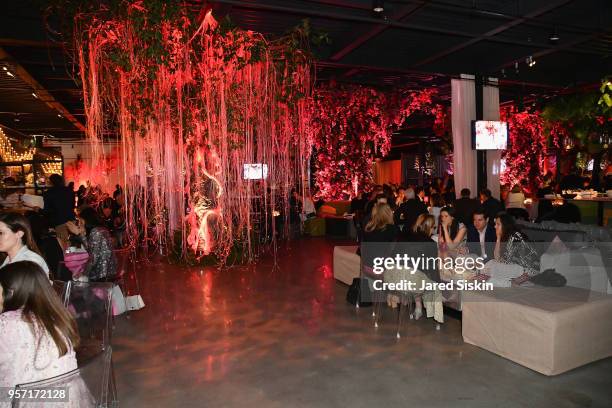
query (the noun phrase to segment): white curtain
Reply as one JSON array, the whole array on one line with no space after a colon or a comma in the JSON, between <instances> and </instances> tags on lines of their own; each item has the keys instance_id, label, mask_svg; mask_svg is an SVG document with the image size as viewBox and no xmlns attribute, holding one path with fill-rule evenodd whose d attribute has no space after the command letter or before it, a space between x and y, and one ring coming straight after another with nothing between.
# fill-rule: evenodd
<instances>
[{"instance_id":1,"label":"white curtain","mask_svg":"<svg viewBox=\"0 0 612 408\"><path fill-rule=\"evenodd\" d=\"M500 197L500 180L501 152L500 150L490 150L486 152L487 162L487 187L492 191L492 196L498 198ZM483 86L483 119L497 121L500 119L499 101L499 88L496 86Z\"/></svg>"},{"instance_id":2,"label":"white curtain","mask_svg":"<svg viewBox=\"0 0 612 408\"><path fill-rule=\"evenodd\" d=\"M459 197L461 189L465 188L469 188L472 193L472 197L476 195L477 185L477 172L476 151L472 149L471 138L471 121L476 118L475 84L473 77L470 79L451 79L452 93L452 126L453 144L454 178L455 188L457 197Z\"/></svg>"}]
</instances>

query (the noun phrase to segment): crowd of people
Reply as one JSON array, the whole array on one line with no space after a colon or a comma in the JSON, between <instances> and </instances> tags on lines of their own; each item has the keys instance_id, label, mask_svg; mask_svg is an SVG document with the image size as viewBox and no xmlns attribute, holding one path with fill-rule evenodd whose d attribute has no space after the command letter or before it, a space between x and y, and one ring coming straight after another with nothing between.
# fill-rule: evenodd
<instances>
[{"instance_id":1,"label":"crowd of people","mask_svg":"<svg viewBox=\"0 0 612 408\"><path fill-rule=\"evenodd\" d=\"M517 215L511 213L512 205L518 200L513 196L505 203L493 197L489 189L482 189L477 197L472 197L470 189L462 189L458 199L442 190L430 187L396 187L387 185L375 187L366 201L362 193L352 200L351 207L358 232L358 240L363 243L406 242L419 243L417 253L412 256L419 257L423 251L436 255L456 257L472 254L482 257L486 261L495 259L499 262L517 264L523 267L526 274L530 276L538 273L538 260L527 236L521 232L515 221ZM439 281L439 271L431 269L423 271L430 280ZM363 261L365 268L372 267L372 260L367 257ZM429 248L423 246L424 241L430 243Z\"/></svg>"},{"instance_id":2,"label":"crowd of people","mask_svg":"<svg viewBox=\"0 0 612 408\"><path fill-rule=\"evenodd\" d=\"M51 281L76 279L92 282L113 282L117 274L117 261L114 250L124 242L121 236L124 220L122 190L118 185L112 197L101 192L100 188L82 186L75 192L72 185L65 185L62 176L52 174L49 178L49 187L43 194L44 207L40 208L32 207L25 211L17 211L15 206L4 206L0 214L0 252L5 256L0 267L0 371L0 388L50 378L77 368L75 349L79 343L79 335L75 318L66 308L52 287ZM68 268L70 255L76 252L85 253L77 275L74 268ZM19 202L19 196L7 201L12 204Z\"/></svg>"}]
</instances>

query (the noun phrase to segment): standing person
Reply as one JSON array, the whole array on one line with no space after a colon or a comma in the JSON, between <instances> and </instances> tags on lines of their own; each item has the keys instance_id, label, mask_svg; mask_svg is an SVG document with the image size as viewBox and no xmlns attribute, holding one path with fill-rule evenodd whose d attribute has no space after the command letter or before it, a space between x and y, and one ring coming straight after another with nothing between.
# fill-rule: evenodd
<instances>
[{"instance_id":1,"label":"standing person","mask_svg":"<svg viewBox=\"0 0 612 408\"><path fill-rule=\"evenodd\" d=\"M416 197L415 191L411 188L407 188L405 191L406 201L394 212L394 218L396 225L402 225L404 230L411 230L417 218L421 214L427 214L428 210L426 204Z\"/></svg>"},{"instance_id":2,"label":"standing person","mask_svg":"<svg viewBox=\"0 0 612 408\"><path fill-rule=\"evenodd\" d=\"M467 188L463 188L460 193L461 197L455 201L454 206L458 220L466 225L471 224L473 215L476 210L480 205L479 201L471 198L471 191Z\"/></svg>"},{"instance_id":3,"label":"standing person","mask_svg":"<svg viewBox=\"0 0 612 408\"><path fill-rule=\"evenodd\" d=\"M492 194L490 190L485 188L480 191L480 198L482 206L485 212L486 217L488 218L490 223L492 223L496 216L499 212L503 211L503 207L500 201L492 197Z\"/></svg>"},{"instance_id":4,"label":"standing person","mask_svg":"<svg viewBox=\"0 0 612 408\"><path fill-rule=\"evenodd\" d=\"M5 252L7 256L0 268L4 268L8 264L21 261L30 261L38 264L45 273L49 276L49 269L45 261L40 254L40 252L33 238L30 225L27 219L22 215L14 213L0 214L0 252Z\"/></svg>"},{"instance_id":5,"label":"standing person","mask_svg":"<svg viewBox=\"0 0 612 408\"><path fill-rule=\"evenodd\" d=\"M43 194L44 206L42 213L49 218L50 226L55 230L58 241L63 250L67 249L69 242L69 234L67 222L75 220L74 209L75 201L74 196L74 192L69 190L64 184L64 180L59 174L53 174L48 178L52 187Z\"/></svg>"},{"instance_id":6,"label":"standing person","mask_svg":"<svg viewBox=\"0 0 612 408\"><path fill-rule=\"evenodd\" d=\"M19 261L11 264L3 268L0 274L0 335L0 387L14 387L19 384L42 380L64 374L77 368L77 364L74 348L80 343L75 321L52 288L45 274L38 264L28 261ZM76 397L71 393L71 398Z\"/></svg>"},{"instance_id":7,"label":"standing person","mask_svg":"<svg viewBox=\"0 0 612 408\"><path fill-rule=\"evenodd\" d=\"M68 225L70 232L78 237L89 254L89 258L84 271L84 275L89 277L89 281L105 281L113 278L117 272L117 261L113 249L112 239L109 232L103 225L94 209L90 207L85 207L80 211L79 216L78 223L70 221Z\"/></svg>"},{"instance_id":8,"label":"standing person","mask_svg":"<svg viewBox=\"0 0 612 408\"><path fill-rule=\"evenodd\" d=\"M496 239L496 232L494 227L489 222L483 209L479 208L474 212L472 224L468 225L467 236L467 243L470 253L476 254L488 260L493 258Z\"/></svg>"}]
</instances>

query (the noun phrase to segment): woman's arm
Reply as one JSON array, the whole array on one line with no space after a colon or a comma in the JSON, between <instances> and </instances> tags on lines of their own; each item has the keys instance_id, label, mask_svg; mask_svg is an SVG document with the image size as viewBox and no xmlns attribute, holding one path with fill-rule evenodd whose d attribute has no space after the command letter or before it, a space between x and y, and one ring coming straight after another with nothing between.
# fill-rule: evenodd
<instances>
[{"instance_id":1,"label":"woman's arm","mask_svg":"<svg viewBox=\"0 0 612 408\"><path fill-rule=\"evenodd\" d=\"M467 230L464 226L459 229L454 239L451 239L450 234L448 227L449 226L444 226L445 242L446 242L449 249L455 249L462 244L463 241L466 234Z\"/></svg>"}]
</instances>

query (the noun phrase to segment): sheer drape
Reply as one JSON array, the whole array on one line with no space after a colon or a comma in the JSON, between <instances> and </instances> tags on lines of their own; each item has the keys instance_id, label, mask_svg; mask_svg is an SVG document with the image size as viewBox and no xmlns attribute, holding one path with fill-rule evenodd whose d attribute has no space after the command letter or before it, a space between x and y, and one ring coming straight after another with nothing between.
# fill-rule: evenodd
<instances>
[{"instance_id":1,"label":"sheer drape","mask_svg":"<svg viewBox=\"0 0 612 408\"><path fill-rule=\"evenodd\" d=\"M493 197L500 198L500 178L501 150L491 150L486 152L487 162L487 186L491 191ZM483 86L483 119L496 121L500 119L499 100L499 88L496 86Z\"/></svg>"},{"instance_id":2,"label":"sheer drape","mask_svg":"<svg viewBox=\"0 0 612 408\"><path fill-rule=\"evenodd\" d=\"M474 196L477 190L476 167L476 152L472 149L471 136L471 121L475 119L476 115L475 84L473 79L451 79L452 93L452 128L453 142L454 180L456 193L458 197L462 188L469 188Z\"/></svg>"}]
</instances>

